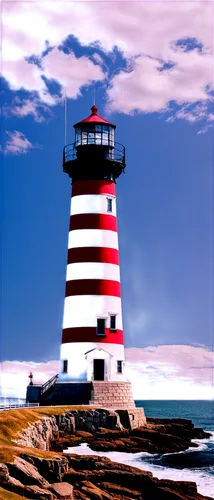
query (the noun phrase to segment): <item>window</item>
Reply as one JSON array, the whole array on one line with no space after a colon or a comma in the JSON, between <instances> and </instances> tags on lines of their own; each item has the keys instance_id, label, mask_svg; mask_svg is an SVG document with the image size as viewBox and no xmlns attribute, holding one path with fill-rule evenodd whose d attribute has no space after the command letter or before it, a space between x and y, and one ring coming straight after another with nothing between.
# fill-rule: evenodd
<instances>
[{"instance_id":1,"label":"window","mask_svg":"<svg viewBox=\"0 0 214 500\"><path fill-rule=\"evenodd\" d=\"M110 330L116 330L116 315L110 315Z\"/></svg>"},{"instance_id":2,"label":"window","mask_svg":"<svg viewBox=\"0 0 214 500\"><path fill-rule=\"evenodd\" d=\"M107 198L107 210L108 212L112 212L112 199L111 198Z\"/></svg>"},{"instance_id":3,"label":"window","mask_svg":"<svg viewBox=\"0 0 214 500\"><path fill-rule=\"evenodd\" d=\"M95 334L100 335L105 335L106 323L106 319L104 318L98 318L97 321L97 333Z\"/></svg>"},{"instance_id":4,"label":"window","mask_svg":"<svg viewBox=\"0 0 214 500\"><path fill-rule=\"evenodd\" d=\"M68 359L64 359L63 364L63 373L67 373L68 371Z\"/></svg>"},{"instance_id":5,"label":"window","mask_svg":"<svg viewBox=\"0 0 214 500\"><path fill-rule=\"evenodd\" d=\"M89 132L88 135L88 144L94 144L95 142L94 136L94 132Z\"/></svg>"},{"instance_id":6,"label":"window","mask_svg":"<svg viewBox=\"0 0 214 500\"><path fill-rule=\"evenodd\" d=\"M122 373L122 362L123 361L119 360L117 362L117 371L118 373Z\"/></svg>"},{"instance_id":7,"label":"window","mask_svg":"<svg viewBox=\"0 0 214 500\"><path fill-rule=\"evenodd\" d=\"M77 128L76 131L75 142L76 140L76 145L77 147L80 143L81 145L81 132L80 128Z\"/></svg>"}]
</instances>

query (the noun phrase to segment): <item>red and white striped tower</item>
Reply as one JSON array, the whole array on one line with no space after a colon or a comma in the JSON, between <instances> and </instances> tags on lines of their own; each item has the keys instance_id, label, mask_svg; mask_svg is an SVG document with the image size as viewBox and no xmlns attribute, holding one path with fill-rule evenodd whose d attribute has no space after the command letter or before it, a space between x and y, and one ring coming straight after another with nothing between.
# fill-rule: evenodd
<instances>
[{"instance_id":1,"label":"red and white striped tower","mask_svg":"<svg viewBox=\"0 0 214 500\"><path fill-rule=\"evenodd\" d=\"M95 380L110 381L124 381L124 346L121 301L120 278L115 182L125 168L125 147L114 142L115 125L100 117L97 113L98 109L93 105L91 116L74 125L75 133L75 144L65 146L63 156L63 169L72 180L72 195L71 202L66 285L61 352L61 368L58 381L91 381Z\"/></svg>"}]
</instances>

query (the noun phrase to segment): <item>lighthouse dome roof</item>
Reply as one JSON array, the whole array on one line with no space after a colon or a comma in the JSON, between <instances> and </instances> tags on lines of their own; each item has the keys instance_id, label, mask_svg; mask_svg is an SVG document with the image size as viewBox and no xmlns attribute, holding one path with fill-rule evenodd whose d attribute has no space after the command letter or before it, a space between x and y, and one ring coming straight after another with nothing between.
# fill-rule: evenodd
<instances>
[{"instance_id":1,"label":"lighthouse dome roof","mask_svg":"<svg viewBox=\"0 0 214 500\"><path fill-rule=\"evenodd\" d=\"M109 125L115 128L116 128L116 126L110 122L98 115L98 109L94 104L91 109L92 113L86 118L75 124L74 127L81 126L81 125L86 123L90 124L91 123L104 124Z\"/></svg>"}]
</instances>

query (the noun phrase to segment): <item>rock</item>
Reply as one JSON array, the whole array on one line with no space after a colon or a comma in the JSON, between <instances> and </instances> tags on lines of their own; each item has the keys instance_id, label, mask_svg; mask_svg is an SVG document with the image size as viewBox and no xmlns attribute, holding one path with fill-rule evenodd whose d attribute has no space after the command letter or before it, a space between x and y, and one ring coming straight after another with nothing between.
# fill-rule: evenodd
<instances>
[{"instance_id":1,"label":"rock","mask_svg":"<svg viewBox=\"0 0 214 500\"><path fill-rule=\"evenodd\" d=\"M33 464L30 463L20 457L15 457L15 459L13 463L8 463L7 465L10 475L14 478L18 480L25 485L37 485L41 487L45 487L50 485L49 484L41 475Z\"/></svg>"},{"instance_id":2,"label":"rock","mask_svg":"<svg viewBox=\"0 0 214 500\"><path fill-rule=\"evenodd\" d=\"M139 490L137 491L133 489L124 487L123 486L111 483L104 482L99 484L102 489L102 487L105 489L110 492L115 493L113 494L128 495L130 498L130 496L133 498L138 498L141 494L141 492Z\"/></svg>"},{"instance_id":3,"label":"rock","mask_svg":"<svg viewBox=\"0 0 214 500\"><path fill-rule=\"evenodd\" d=\"M73 487L73 486L68 483L64 482L60 482L62 483L53 483L49 489L52 493L53 492L56 497L61 500L74 500Z\"/></svg>"},{"instance_id":4,"label":"rock","mask_svg":"<svg viewBox=\"0 0 214 500\"><path fill-rule=\"evenodd\" d=\"M10 476L9 476L8 480L6 483L2 482L0 483L2 487L8 490L18 494L22 496L24 495L25 487L20 481Z\"/></svg>"},{"instance_id":5,"label":"rock","mask_svg":"<svg viewBox=\"0 0 214 500\"><path fill-rule=\"evenodd\" d=\"M25 487L25 491L24 491L26 498L29 498L37 500L55 500L56 497L55 496L52 492L46 489L43 489L36 485L31 485L33 486L29 486Z\"/></svg>"},{"instance_id":6,"label":"rock","mask_svg":"<svg viewBox=\"0 0 214 500\"><path fill-rule=\"evenodd\" d=\"M81 456L72 454L68 456L69 465L73 468L65 474L63 479L69 482L74 486L75 499L103 499L122 500L138 498L140 500L212 500L198 494L196 484L192 482L163 480L153 477L152 473L143 471L131 466L112 462L105 457L87 456Z\"/></svg>"},{"instance_id":7,"label":"rock","mask_svg":"<svg viewBox=\"0 0 214 500\"><path fill-rule=\"evenodd\" d=\"M49 450L49 443L51 439L55 438L59 435L59 431L58 427L56 423L56 418L54 415L49 417L44 417L40 420L39 420L28 426L28 428L23 430L22 433L19 433L20 439L14 441L21 446L32 447L44 450Z\"/></svg>"},{"instance_id":8,"label":"rock","mask_svg":"<svg viewBox=\"0 0 214 500\"><path fill-rule=\"evenodd\" d=\"M75 435L76 437L80 437L82 439L86 441L86 440L88 441L92 439L93 439L93 434L91 432L83 431L76 431Z\"/></svg>"},{"instance_id":9,"label":"rock","mask_svg":"<svg viewBox=\"0 0 214 500\"><path fill-rule=\"evenodd\" d=\"M129 433L128 429L119 430L115 430L99 427L101 428L98 428L95 434L96 439L97 438L101 438L100 437L105 439L106 438L114 439L117 438L125 437L129 435Z\"/></svg>"},{"instance_id":10,"label":"rock","mask_svg":"<svg viewBox=\"0 0 214 500\"><path fill-rule=\"evenodd\" d=\"M9 473L8 469L6 465L2 463L0 463L0 482L2 481L7 482L9 479Z\"/></svg>"},{"instance_id":11,"label":"rock","mask_svg":"<svg viewBox=\"0 0 214 500\"><path fill-rule=\"evenodd\" d=\"M86 492L87 495L90 495L89 499L90 498L91 498L103 500L112 500L113 496L109 494L93 484L89 481L83 481L81 490L85 492Z\"/></svg>"},{"instance_id":12,"label":"rock","mask_svg":"<svg viewBox=\"0 0 214 500\"><path fill-rule=\"evenodd\" d=\"M0 464L0 484L2 488L15 492L26 498L40 500L88 500L92 499L103 500L133 500L137 498L141 500L212 500L198 494L196 484L183 481L158 480L150 473L123 464L115 463L107 458L94 455L84 456L72 454L63 454L53 458L41 458L24 452L21 456L15 458L13 463ZM147 451L151 453L164 453L184 450L193 445L191 439L209 437L210 433L206 433L201 429L195 429L191 421L182 419L148 419L148 425L135 426L136 422L144 421L141 416L133 413L134 424L132 425L129 413L120 410L121 422L116 411L103 410L99 409L65 411L63 415L45 417L30 426L22 432L20 444L38 448L48 450L51 442L51 448L55 447L56 451L80 442L89 442L92 449L126 451L134 452L141 451ZM123 420L124 427L120 424ZM128 421L127 428L124 428Z\"/></svg>"},{"instance_id":13,"label":"rock","mask_svg":"<svg viewBox=\"0 0 214 500\"><path fill-rule=\"evenodd\" d=\"M75 446L83 442L89 441L87 437L73 436L72 435L69 437L60 437L54 440L51 440L50 445L52 451L61 451L61 452L70 447Z\"/></svg>"},{"instance_id":14,"label":"rock","mask_svg":"<svg viewBox=\"0 0 214 500\"><path fill-rule=\"evenodd\" d=\"M21 457L30 463L34 465L40 474L40 475L44 477L48 482L53 483L61 481L63 475L68 469L68 460L65 455L61 457L53 459L40 458L38 457L27 455L22 454Z\"/></svg>"},{"instance_id":15,"label":"rock","mask_svg":"<svg viewBox=\"0 0 214 500\"><path fill-rule=\"evenodd\" d=\"M147 419L152 421L146 426L143 426L129 430L125 429L119 430L100 427L94 432L93 437L85 435L78 434L78 439L81 439L81 442L89 442L92 450L97 451L113 451L130 452L134 453L139 452L145 452L163 454L174 452L184 451L190 447L197 447L198 445L191 440L193 439L206 438L211 435L205 432L201 429L195 429L191 421L180 419L173 419L171 423L169 419L164 419L163 422L159 419ZM54 450L62 450L64 444L55 439L54 444ZM77 441L72 438L66 443L66 447L71 446ZM57 447L59 443L59 449Z\"/></svg>"}]
</instances>

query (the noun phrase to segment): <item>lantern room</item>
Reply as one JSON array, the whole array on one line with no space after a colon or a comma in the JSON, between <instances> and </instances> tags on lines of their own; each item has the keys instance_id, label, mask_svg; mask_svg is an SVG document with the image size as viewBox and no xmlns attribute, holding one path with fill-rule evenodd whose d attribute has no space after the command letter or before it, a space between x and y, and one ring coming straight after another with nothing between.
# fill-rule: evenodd
<instances>
[{"instance_id":1,"label":"lantern room","mask_svg":"<svg viewBox=\"0 0 214 500\"><path fill-rule=\"evenodd\" d=\"M115 142L115 125L98 115L98 109L94 104L91 109L91 115L74 125L75 135L75 140L73 144L66 145L63 152L63 171L67 173L73 180L88 179L109 179L114 180L121 174L125 167L125 149L123 145Z\"/></svg>"},{"instance_id":2,"label":"lantern room","mask_svg":"<svg viewBox=\"0 0 214 500\"><path fill-rule=\"evenodd\" d=\"M113 149L114 145L114 130L117 127L101 117L97 113L98 109L94 104L91 109L92 113L89 117L74 125L75 131L75 141L76 147L83 145L90 145L90 144L107 146Z\"/></svg>"}]
</instances>

